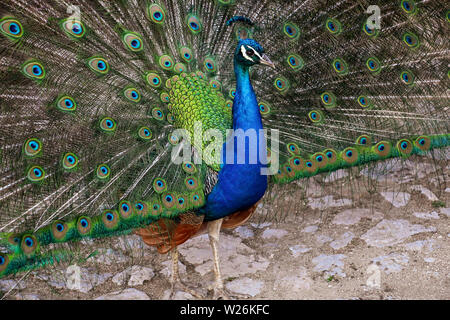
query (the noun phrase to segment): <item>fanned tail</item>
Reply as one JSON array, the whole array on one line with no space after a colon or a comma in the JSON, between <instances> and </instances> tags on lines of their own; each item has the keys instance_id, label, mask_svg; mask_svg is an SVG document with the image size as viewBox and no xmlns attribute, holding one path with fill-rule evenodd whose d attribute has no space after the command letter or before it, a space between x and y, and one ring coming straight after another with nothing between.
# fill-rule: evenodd
<instances>
[{"instance_id":1,"label":"fanned tail","mask_svg":"<svg viewBox=\"0 0 450 320\"><path fill-rule=\"evenodd\" d=\"M394 157L402 158L449 146L448 89L449 80L448 9L440 2L393 1L377 3L381 18L380 28L368 23L370 1L260 1L256 4L250 1L205 0L188 2L174 1L145 2L141 1L40 1L10 0L0 4L0 174L0 229L1 235L0 276L37 267L67 258L68 252L51 250L47 244L124 234L156 222L163 218L178 222L181 216L203 206L207 194L210 168L190 162L174 163L171 159L172 150L183 140L172 134L175 128L185 128L192 133L195 120L203 119L204 129L217 128L223 132L230 127L235 82L232 70L233 54L237 36L245 34L259 40L278 69L273 75L261 68L254 68L251 74L265 128L279 130L278 150L270 144L271 164L279 163L279 172L271 178L273 182L284 182ZM226 27L227 21L236 15L254 21L254 26ZM204 105L215 106L205 110Z\"/></svg>"},{"instance_id":2,"label":"fanned tail","mask_svg":"<svg viewBox=\"0 0 450 320\"><path fill-rule=\"evenodd\" d=\"M196 117L205 116L199 108L204 101L218 106L211 114L212 120L205 127L218 126L223 130L231 124L231 101L224 98L220 81L222 63L213 56L233 46L233 39L222 27L226 20L226 8L212 3L184 4L176 2L150 3L139 1L78 1L69 3L58 1L4 1L0 7L0 68L2 83L0 90L0 141L1 145L0 220L1 244L4 250L0 257L0 276L68 258L71 254L56 253L53 259L49 243L60 243L125 234L155 222L162 218L177 221L179 215L204 205L207 167L188 161L177 163L171 161L172 149L180 143L181 138L171 134L176 128L187 127ZM187 93L201 96L198 100L185 102L183 96ZM185 108L191 108L188 115Z\"/></svg>"},{"instance_id":3,"label":"fanned tail","mask_svg":"<svg viewBox=\"0 0 450 320\"><path fill-rule=\"evenodd\" d=\"M253 79L266 128L279 130L278 152L274 149L274 162L279 158L280 171L274 177L274 182L286 182L320 173L358 165L393 157L407 157L413 154L424 154L427 150L449 147L448 87L449 83L448 65L449 59L449 49L446 35L449 31L448 12L446 7L437 2L393 1L380 2L374 7L371 1L341 1L337 3L329 1L303 1L305 2L271 3L262 17L249 15L253 21L258 21L259 29L255 28L254 38L263 37L266 50L277 67L276 74L267 78L267 71L260 68L253 69ZM371 25L373 16L380 13L380 25ZM374 14L366 13L372 6Z\"/></svg>"}]
</instances>

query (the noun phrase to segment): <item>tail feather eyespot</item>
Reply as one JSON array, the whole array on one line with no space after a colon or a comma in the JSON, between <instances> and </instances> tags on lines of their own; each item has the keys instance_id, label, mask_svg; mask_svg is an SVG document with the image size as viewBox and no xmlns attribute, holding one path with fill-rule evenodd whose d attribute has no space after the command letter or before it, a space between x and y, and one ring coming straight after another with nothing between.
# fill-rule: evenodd
<instances>
[{"instance_id":1,"label":"tail feather eyespot","mask_svg":"<svg viewBox=\"0 0 450 320\"><path fill-rule=\"evenodd\" d=\"M155 178L153 182L153 188L155 192L160 193L161 193L167 190L167 184L165 180L161 178Z\"/></svg>"},{"instance_id":2,"label":"tail feather eyespot","mask_svg":"<svg viewBox=\"0 0 450 320\"><path fill-rule=\"evenodd\" d=\"M145 126L138 128L138 137L142 140L146 141L151 139L152 137L152 132L150 128L146 126Z\"/></svg>"},{"instance_id":3,"label":"tail feather eyespot","mask_svg":"<svg viewBox=\"0 0 450 320\"><path fill-rule=\"evenodd\" d=\"M283 31L284 35L288 37L289 39L294 40L298 39L298 38L300 35L300 30L298 26L295 23L291 22L285 22L283 26Z\"/></svg>"},{"instance_id":4,"label":"tail feather eyespot","mask_svg":"<svg viewBox=\"0 0 450 320\"><path fill-rule=\"evenodd\" d=\"M335 150L331 149L327 149L322 152L325 156L326 156L328 164L334 164L337 160L337 154Z\"/></svg>"},{"instance_id":5,"label":"tail feather eyespot","mask_svg":"<svg viewBox=\"0 0 450 320\"><path fill-rule=\"evenodd\" d=\"M348 74L348 66L346 62L341 58L337 58L333 60L332 65L335 72L340 75L344 75Z\"/></svg>"},{"instance_id":6,"label":"tail feather eyespot","mask_svg":"<svg viewBox=\"0 0 450 320\"><path fill-rule=\"evenodd\" d=\"M400 155L407 156L411 154L413 150L413 145L411 141L407 139L402 139L397 142L397 150L399 151Z\"/></svg>"},{"instance_id":7,"label":"tail feather eyespot","mask_svg":"<svg viewBox=\"0 0 450 320\"><path fill-rule=\"evenodd\" d=\"M19 20L16 19L11 17L6 17L0 20L0 33L4 35L10 39L14 41L21 39L24 34L24 30Z\"/></svg>"},{"instance_id":8,"label":"tail feather eyespot","mask_svg":"<svg viewBox=\"0 0 450 320\"><path fill-rule=\"evenodd\" d=\"M187 25L190 31L194 34L198 34L202 29L202 24L200 18L192 14L190 14L187 18Z\"/></svg>"},{"instance_id":9,"label":"tail feather eyespot","mask_svg":"<svg viewBox=\"0 0 450 320\"><path fill-rule=\"evenodd\" d=\"M329 91L326 91L322 93L320 97L322 102L325 107L325 108L330 109L334 108L336 105L336 97L333 93Z\"/></svg>"},{"instance_id":10,"label":"tail feather eyespot","mask_svg":"<svg viewBox=\"0 0 450 320\"><path fill-rule=\"evenodd\" d=\"M359 154L356 148L348 147L341 152L341 156L344 161L349 164L353 164L357 162L359 157Z\"/></svg>"},{"instance_id":11,"label":"tail feather eyespot","mask_svg":"<svg viewBox=\"0 0 450 320\"><path fill-rule=\"evenodd\" d=\"M72 97L68 96L63 96L58 99L57 98L56 105L57 109L64 112L73 112L76 110L77 106L76 102L75 101Z\"/></svg>"},{"instance_id":12,"label":"tail feather eyespot","mask_svg":"<svg viewBox=\"0 0 450 320\"><path fill-rule=\"evenodd\" d=\"M371 145L372 141L371 137L367 135L362 135L358 137L356 141L356 144L363 146L367 146L366 147Z\"/></svg>"},{"instance_id":13,"label":"tail feather eyespot","mask_svg":"<svg viewBox=\"0 0 450 320\"><path fill-rule=\"evenodd\" d=\"M340 34L342 31L342 26L340 22L336 19L328 18L325 23L326 28L331 34L336 35Z\"/></svg>"},{"instance_id":14,"label":"tail feather eyespot","mask_svg":"<svg viewBox=\"0 0 450 320\"><path fill-rule=\"evenodd\" d=\"M27 77L34 80L43 80L46 76L46 72L44 67L41 63L33 59L28 61L23 64L21 69L23 74Z\"/></svg>"},{"instance_id":15,"label":"tail feather eyespot","mask_svg":"<svg viewBox=\"0 0 450 320\"><path fill-rule=\"evenodd\" d=\"M429 137L425 136L418 136L420 137L416 138L415 143L414 141L416 147L417 147L422 151L428 151L431 147L431 140Z\"/></svg>"},{"instance_id":16,"label":"tail feather eyespot","mask_svg":"<svg viewBox=\"0 0 450 320\"><path fill-rule=\"evenodd\" d=\"M62 165L65 170L72 170L76 168L78 164L78 158L74 153L68 152L69 153L65 153L62 158Z\"/></svg>"},{"instance_id":17,"label":"tail feather eyespot","mask_svg":"<svg viewBox=\"0 0 450 320\"><path fill-rule=\"evenodd\" d=\"M99 164L97 167L96 174L97 178L101 180L105 180L108 179L111 173L111 171L108 165L106 164Z\"/></svg>"},{"instance_id":18,"label":"tail feather eyespot","mask_svg":"<svg viewBox=\"0 0 450 320\"><path fill-rule=\"evenodd\" d=\"M9 256L6 254L0 253L0 274L6 270L7 269L10 262Z\"/></svg>"},{"instance_id":19,"label":"tail feather eyespot","mask_svg":"<svg viewBox=\"0 0 450 320\"><path fill-rule=\"evenodd\" d=\"M328 163L328 159L326 155L323 153L319 152L314 154L311 156L311 159L315 160L316 163L318 168L322 168L326 167Z\"/></svg>"},{"instance_id":20,"label":"tail feather eyespot","mask_svg":"<svg viewBox=\"0 0 450 320\"><path fill-rule=\"evenodd\" d=\"M35 157L41 154L43 147L42 143L39 139L35 138L31 138L27 140L26 141L23 146L23 151L26 157L31 158Z\"/></svg>"},{"instance_id":21,"label":"tail feather eyespot","mask_svg":"<svg viewBox=\"0 0 450 320\"><path fill-rule=\"evenodd\" d=\"M27 234L22 237L21 248L22 252L27 255L34 253L38 246L38 242L35 236L30 234Z\"/></svg>"},{"instance_id":22,"label":"tail feather eyespot","mask_svg":"<svg viewBox=\"0 0 450 320\"><path fill-rule=\"evenodd\" d=\"M88 235L90 232L92 228L92 223L90 218L88 217L82 216L78 218L77 225L77 229L81 236L82 235Z\"/></svg>"},{"instance_id":23,"label":"tail feather eyespot","mask_svg":"<svg viewBox=\"0 0 450 320\"><path fill-rule=\"evenodd\" d=\"M420 46L420 42L418 36L411 32L405 32L402 37L403 40L406 45L410 48L414 49Z\"/></svg>"},{"instance_id":24,"label":"tail feather eyespot","mask_svg":"<svg viewBox=\"0 0 450 320\"><path fill-rule=\"evenodd\" d=\"M117 227L119 223L119 217L116 211L112 210L105 210L102 214L101 218L104 226L108 229L113 229Z\"/></svg>"},{"instance_id":25,"label":"tail feather eyespot","mask_svg":"<svg viewBox=\"0 0 450 320\"><path fill-rule=\"evenodd\" d=\"M62 30L71 38L75 40L82 38L85 34L86 33L86 29L84 25L80 20L72 19L64 19L61 23Z\"/></svg>"},{"instance_id":26,"label":"tail feather eyespot","mask_svg":"<svg viewBox=\"0 0 450 320\"><path fill-rule=\"evenodd\" d=\"M51 228L52 232L52 234L55 240L59 241L64 239L66 235L69 230L68 226L65 222L61 221L54 221Z\"/></svg>"},{"instance_id":27,"label":"tail feather eyespot","mask_svg":"<svg viewBox=\"0 0 450 320\"><path fill-rule=\"evenodd\" d=\"M381 157L386 157L390 154L391 150L391 145L389 142L385 141L380 141L372 147L373 152L377 155Z\"/></svg>"},{"instance_id":28,"label":"tail feather eyespot","mask_svg":"<svg viewBox=\"0 0 450 320\"><path fill-rule=\"evenodd\" d=\"M104 75L108 73L110 69L108 62L103 58L94 56L89 59L88 59L87 63L89 68L94 72L99 75Z\"/></svg>"},{"instance_id":29,"label":"tail feather eyespot","mask_svg":"<svg viewBox=\"0 0 450 320\"><path fill-rule=\"evenodd\" d=\"M103 131L107 133L112 133L116 130L117 126L115 120L110 117L105 117L101 119L99 123L99 128Z\"/></svg>"},{"instance_id":30,"label":"tail feather eyespot","mask_svg":"<svg viewBox=\"0 0 450 320\"><path fill-rule=\"evenodd\" d=\"M125 97L126 98L131 101L135 103L136 103L140 102L141 98L141 94L140 94L139 90L133 87L129 87L125 89L123 93Z\"/></svg>"},{"instance_id":31,"label":"tail feather eyespot","mask_svg":"<svg viewBox=\"0 0 450 320\"><path fill-rule=\"evenodd\" d=\"M153 22L157 24L163 24L165 20L166 16L166 14L163 8L159 5L155 3L148 5L147 13L149 18L152 22Z\"/></svg>"},{"instance_id":32,"label":"tail feather eyespot","mask_svg":"<svg viewBox=\"0 0 450 320\"><path fill-rule=\"evenodd\" d=\"M138 52L143 50L143 42L142 38L139 34L130 32L126 32L122 37L122 40L126 47L128 49L133 52Z\"/></svg>"},{"instance_id":33,"label":"tail feather eyespot","mask_svg":"<svg viewBox=\"0 0 450 320\"><path fill-rule=\"evenodd\" d=\"M43 168L39 166L32 166L28 171L27 177L29 181L33 182L37 182L41 181L45 178L46 174Z\"/></svg>"},{"instance_id":34,"label":"tail feather eyespot","mask_svg":"<svg viewBox=\"0 0 450 320\"><path fill-rule=\"evenodd\" d=\"M131 216L133 212L132 207L130 202L126 200L123 200L118 204L120 216L125 219L127 219Z\"/></svg>"}]
</instances>

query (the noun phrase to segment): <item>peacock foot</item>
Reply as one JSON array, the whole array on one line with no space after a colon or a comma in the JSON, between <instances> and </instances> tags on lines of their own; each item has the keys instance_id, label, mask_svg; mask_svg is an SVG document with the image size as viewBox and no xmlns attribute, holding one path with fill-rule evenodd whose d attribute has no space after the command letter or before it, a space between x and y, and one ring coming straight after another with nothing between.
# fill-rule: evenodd
<instances>
[{"instance_id":1,"label":"peacock foot","mask_svg":"<svg viewBox=\"0 0 450 320\"><path fill-rule=\"evenodd\" d=\"M213 299L216 300L239 300L248 299L251 297L250 296L242 294L240 294L232 292L221 285L214 285L209 289L213 291Z\"/></svg>"},{"instance_id":2,"label":"peacock foot","mask_svg":"<svg viewBox=\"0 0 450 320\"><path fill-rule=\"evenodd\" d=\"M174 300L175 296L178 291L182 291L186 292L190 294L194 297L198 299L205 299L207 293L203 294L197 290L200 288L193 288L185 284L181 279L179 274L178 261L178 250L176 246L171 252L172 258L172 273L170 279L171 287L170 294L168 299Z\"/></svg>"},{"instance_id":3,"label":"peacock foot","mask_svg":"<svg viewBox=\"0 0 450 320\"><path fill-rule=\"evenodd\" d=\"M168 299L173 300L175 297L176 293L180 291L188 293L194 297L198 299L205 299L206 297L206 293L201 293L201 289L187 285L185 283L178 279L177 281L171 283L170 295L169 295Z\"/></svg>"}]
</instances>

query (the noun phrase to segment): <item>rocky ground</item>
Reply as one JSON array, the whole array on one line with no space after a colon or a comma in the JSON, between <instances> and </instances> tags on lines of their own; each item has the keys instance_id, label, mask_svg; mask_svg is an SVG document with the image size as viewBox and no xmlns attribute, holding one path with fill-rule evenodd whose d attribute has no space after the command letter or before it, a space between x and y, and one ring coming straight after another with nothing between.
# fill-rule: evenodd
<instances>
[{"instance_id":1,"label":"rocky ground","mask_svg":"<svg viewBox=\"0 0 450 320\"><path fill-rule=\"evenodd\" d=\"M450 299L450 246L449 169L448 152L424 158L413 157L407 160L391 160L373 167L350 172L340 171L270 191L250 221L240 227L222 233L220 243L222 268L227 288L232 292L244 294L254 299ZM0 289L6 299L167 299L169 292L170 256L157 254L156 250L145 246L137 236L132 235L100 242L83 242L81 253L98 253L84 261L61 264L47 269L0 280ZM185 242L180 248L180 271L186 282L198 287L209 299L212 293L205 290L213 280L211 253L207 234ZM194 299L189 293L178 291L175 299Z\"/></svg>"}]
</instances>

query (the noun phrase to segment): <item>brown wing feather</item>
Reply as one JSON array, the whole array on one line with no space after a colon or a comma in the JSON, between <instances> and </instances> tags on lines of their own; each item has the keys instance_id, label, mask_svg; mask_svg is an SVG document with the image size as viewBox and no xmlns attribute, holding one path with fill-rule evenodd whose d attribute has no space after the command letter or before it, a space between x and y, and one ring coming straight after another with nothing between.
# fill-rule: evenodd
<instances>
[{"instance_id":1,"label":"brown wing feather","mask_svg":"<svg viewBox=\"0 0 450 320\"><path fill-rule=\"evenodd\" d=\"M142 237L144 243L150 246L156 246L159 253L166 253L191 238L206 233L208 222L203 221L204 216L198 216L192 212L187 212L189 213L182 214L179 221L175 221L167 219L162 219L148 227L137 230L136 234ZM252 215L256 209L257 203L251 207L245 210L239 211L224 218L222 225L222 229L229 229L237 227L245 223Z\"/></svg>"}]
</instances>

